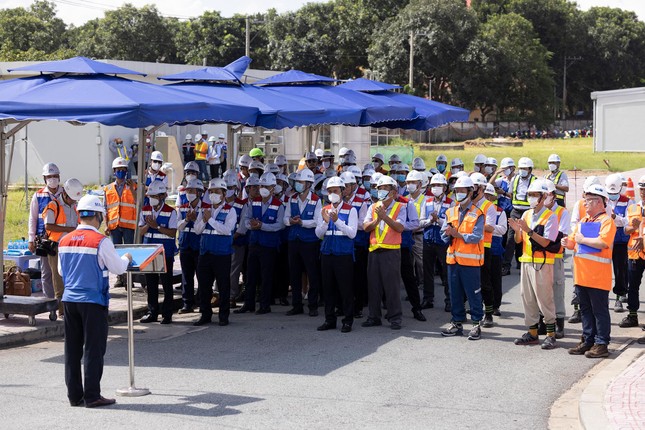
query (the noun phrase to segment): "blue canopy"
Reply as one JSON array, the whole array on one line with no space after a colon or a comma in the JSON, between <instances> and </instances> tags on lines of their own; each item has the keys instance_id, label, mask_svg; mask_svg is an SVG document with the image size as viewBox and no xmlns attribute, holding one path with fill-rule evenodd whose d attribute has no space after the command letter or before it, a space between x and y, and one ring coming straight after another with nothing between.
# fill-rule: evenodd
<instances>
[{"instance_id":1,"label":"blue canopy","mask_svg":"<svg viewBox=\"0 0 645 430\"><path fill-rule=\"evenodd\" d=\"M337 80L329 77L308 73L297 70L289 70L291 71L284 72L259 81L255 82L256 85L286 85L301 84L324 83L330 83L337 82Z\"/></svg>"},{"instance_id":2,"label":"blue canopy","mask_svg":"<svg viewBox=\"0 0 645 430\"><path fill-rule=\"evenodd\" d=\"M251 61L249 57L244 56L224 67L208 67L180 73L162 76L157 79L173 81L187 81L191 80L198 81L213 81L220 82L241 83L241 80Z\"/></svg>"},{"instance_id":3,"label":"blue canopy","mask_svg":"<svg viewBox=\"0 0 645 430\"><path fill-rule=\"evenodd\" d=\"M358 78L356 79L347 81L346 83L339 85L339 87L352 90L364 92L376 92L392 90L397 89L401 89L402 87L398 85L390 84L378 81L371 80L364 78Z\"/></svg>"},{"instance_id":4,"label":"blue canopy","mask_svg":"<svg viewBox=\"0 0 645 430\"><path fill-rule=\"evenodd\" d=\"M42 62L32 65L12 69L8 69L9 72L16 71L29 71L57 73L97 74L127 74L145 76L147 74L123 68L84 57L74 57L69 59L46 62Z\"/></svg>"}]
</instances>

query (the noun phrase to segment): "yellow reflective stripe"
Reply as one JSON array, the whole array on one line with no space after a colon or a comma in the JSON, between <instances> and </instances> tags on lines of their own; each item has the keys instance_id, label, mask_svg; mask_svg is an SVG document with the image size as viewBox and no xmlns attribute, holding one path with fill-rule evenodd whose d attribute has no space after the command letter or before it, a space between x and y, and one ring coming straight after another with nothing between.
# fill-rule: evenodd
<instances>
[{"instance_id":1,"label":"yellow reflective stripe","mask_svg":"<svg viewBox=\"0 0 645 430\"><path fill-rule=\"evenodd\" d=\"M554 259L552 258L545 258L547 259L540 257L534 258L527 256L522 255L518 260L523 263L539 263L554 264Z\"/></svg>"},{"instance_id":2,"label":"yellow reflective stripe","mask_svg":"<svg viewBox=\"0 0 645 430\"><path fill-rule=\"evenodd\" d=\"M487 248L491 248L492 244L491 242L484 242L484 247Z\"/></svg>"},{"instance_id":3,"label":"yellow reflective stripe","mask_svg":"<svg viewBox=\"0 0 645 430\"><path fill-rule=\"evenodd\" d=\"M417 213L420 218L421 208L421 204L422 204L424 200L423 198L419 198L418 203L414 203L414 205L416 208Z\"/></svg>"},{"instance_id":4,"label":"yellow reflective stripe","mask_svg":"<svg viewBox=\"0 0 645 430\"><path fill-rule=\"evenodd\" d=\"M613 260L609 258L605 258L590 254L582 254L576 253L575 257L584 259L601 263L606 264L611 264Z\"/></svg>"},{"instance_id":5,"label":"yellow reflective stripe","mask_svg":"<svg viewBox=\"0 0 645 430\"><path fill-rule=\"evenodd\" d=\"M379 244L370 245L368 251L371 252L377 249L400 249L400 245L391 245L379 243Z\"/></svg>"}]
</instances>

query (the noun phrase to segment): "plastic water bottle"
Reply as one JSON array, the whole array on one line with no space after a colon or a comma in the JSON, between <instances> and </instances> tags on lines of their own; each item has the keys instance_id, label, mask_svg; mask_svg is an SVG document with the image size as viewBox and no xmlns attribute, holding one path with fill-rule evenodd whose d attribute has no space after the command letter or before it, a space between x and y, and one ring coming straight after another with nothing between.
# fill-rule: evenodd
<instances>
[{"instance_id":1,"label":"plastic water bottle","mask_svg":"<svg viewBox=\"0 0 645 430\"><path fill-rule=\"evenodd\" d=\"M9 240L8 246L8 250L12 250L15 249L15 243L12 239L10 242Z\"/></svg>"}]
</instances>

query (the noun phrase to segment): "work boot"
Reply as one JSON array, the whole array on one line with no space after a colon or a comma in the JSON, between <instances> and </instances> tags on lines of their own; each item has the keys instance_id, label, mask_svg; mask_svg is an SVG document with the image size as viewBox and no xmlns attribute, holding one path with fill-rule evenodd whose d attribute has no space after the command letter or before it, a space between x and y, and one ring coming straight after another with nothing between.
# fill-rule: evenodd
<instances>
[{"instance_id":1,"label":"work boot","mask_svg":"<svg viewBox=\"0 0 645 430\"><path fill-rule=\"evenodd\" d=\"M547 333L546 324L544 323L544 319L543 315L540 315L538 325L538 335L546 335Z\"/></svg>"},{"instance_id":2,"label":"work boot","mask_svg":"<svg viewBox=\"0 0 645 430\"><path fill-rule=\"evenodd\" d=\"M614 312L619 313L621 313L625 311L623 304L620 300L621 299L616 299L614 306Z\"/></svg>"},{"instance_id":3,"label":"work boot","mask_svg":"<svg viewBox=\"0 0 645 430\"><path fill-rule=\"evenodd\" d=\"M114 288L127 288L127 284L126 282L125 275L117 275L117 279L114 285Z\"/></svg>"},{"instance_id":4,"label":"work boot","mask_svg":"<svg viewBox=\"0 0 645 430\"><path fill-rule=\"evenodd\" d=\"M555 337L551 336L546 336L542 344L541 345L541 349L550 350L556 348L556 341Z\"/></svg>"},{"instance_id":5,"label":"work boot","mask_svg":"<svg viewBox=\"0 0 645 430\"><path fill-rule=\"evenodd\" d=\"M504 265L502 266L502 270L501 272L502 276L506 276L510 275L510 265Z\"/></svg>"},{"instance_id":6,"label":"work boot","mask_svg":"<svg viewBox=\"0 0 645 430\"><path fill-rule=\"evenodd\" d=\"M619 327L624 328L637 327L639 324L637 315L629 314L619 323Z\"/></svg>"},{"instance_id":7,"label":"work boot","mask_svg":"<svg viewBox=\"0 0 645 430\"><path fill-rule=\"evenodd\" d=\"M484 328L489 328L493 327L494 324L493 319L493 315L488 313L486 313L482 324Z\"/></svg>"},{"instance_id":8,"label":"work boot","mask_svg":"<svg viewBox=\"0 0 645 430\"><path fill-rule=\"evenodd\" d=\"M531 333L527 332L523 334L521 338L518 338L514 340L514 344L517 345L532 345L539 344L539 338L535 336L531 335Z\"/></svg>"},{"instance_id":9,"label":"work boot","mask_svg":"<svg viewBox=\"0 0 645 430\"><path fill-rule=\"evenodd\" d=\"M607 346L608 345L602 344L594 344L586 353L585 351L585 356L588 358L603 358L608 357L609 353Z\"/></svg>"},{"instance_id":10,"label":"work boot","mask_svg":"<svg viewBox=\"0 0 645 430\"><path fill-rule=\"evenodd\" d=\"M564 336L564 318L556 318L556 323L555 338L558 339L562 339Z\"/></svg>"},{"instance_id":11,"label":"work boot","mask_svg":"<svg viewBox=\"0 0 645 430\"><path fill-rule=\"evenodd\" d=\"M583 355L592 348L593 344L587 344L584 339L585 338L581 336L581 340L579 344L575 347L568 350L569 355Z\"/></svg>"},{"instance_id":12,"label":"work boot","mask_svg":"<svg viewBox=\"0 0 645 430\"><path fill-rule=\"evenodd\" d=\"M574 312L570 318L569 317L568 321L570 324L577 323L581 323L581 321L580 310L574 310Z\"/></svg>"}]
</instances>

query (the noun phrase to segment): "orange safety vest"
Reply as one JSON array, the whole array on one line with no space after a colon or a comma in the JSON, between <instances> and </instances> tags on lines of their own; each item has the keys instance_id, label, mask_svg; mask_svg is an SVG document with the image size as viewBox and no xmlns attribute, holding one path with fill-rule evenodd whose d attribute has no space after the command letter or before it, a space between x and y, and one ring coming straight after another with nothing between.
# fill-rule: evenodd
<instances>
[{"instance_id":1,"label":"orange safety vest","mask_svg":"<svg viewBox=\"0 0 645 430\"><path fill-rule=\"evenodd\" d=\"M579 218L578 216L579 222L586 216L586 209L584 206L584 199L580 199L577 203L578 203L578 210Z\"/></svg>"},{"instance_id":2,"label":"orange safety vest","mask_svg":"<svg viewBox=\"0 0 645 430\"><path fill-rule=\"evenodd\" d=\"M65 211L60 209L60 203L56 200L51 200L48 204L43 211L41 215L44 223L45 223L45 229L47 233L49 239L58 243L64 232L56 232L52 231L47 228L46 219L46 212L51 209L56 215L54 223L58 226L65 227L66 225L66 218Z\"/></svg>"},{"instance_id":3,"label":"orange safety vest","mask_svg":"<svg viewBox=\"0 0 645 430\"><path fill-rule=\"evenodd\" d=\"M483 240L485 249L486 248L491 248L493 232L486 232L484 229L484 233ZM489 207L494 204L488 200L484 197L484 199L482 205L478 208L480 208L485 218Z\"/></svg>"},{"instance_id":4,"label":"orange safety vest","mask_svg":"<svg viewBox=\"0 0 645 430\"><path fill-rule=\"evenodd\" d=\"M104 187L105 200L107 209L106 222L108 230L113 230L119 227L136 230L136 207L135 198L129 186L125 184L120 197L117 191L115 182ZM136 191L136 183L134 187Z\"/></svg>"},{"instance_id":5,"label":"orange safety vest","mask_svg":"<svg viewBox=\"0 0 645 430\"><path fill-rule=\"evenodd\" d=\"M195 152L195 160L206 160L208 151L208 145L207 143L202 141L201 143L197 143L194 150Z\"/></svg>"},{"instance_id":6,"label":"orange safety vest","mask_svg":"<svg viewBox=\"0 0 645 430\"><path fill-rule=\"evenodd\" d=\"M451 242L447 250L446 260L447 264L458 264L464 266L479 267L484 264L484 248L483 239L476 243L466 243L462 238L452 238ZM453 226L458 226L457 230L462 234L472 234L478 219L484 213L476 206L472 204L471 205L460 224L459 221L459 205L450 208L446 213L446 223Z\"/></svg>"},{"instance_id":7,"label":"orange safety vest","mask_svg":"<svg viewBox=\"0 0 645 430\"><path fill-rule=\"evenodd\" d=\"M369 253L377 249L400 249L401 241L401 234L395 230L391 229L387 222L382 232L380 229L380 221L374 230L371 231L370 236L370 240ZM402 207L401 203L395 201L388 215L392 219L396 220ZM377 218L375 211L376 207L376 203L372 207L372 218L373 220Z\"/></svg>"},{"instance_id":8,"label":"orange safety vest","mask_svg":"<svg viewBox=\"0 0 645 430\"><path fill-rule=\"evenodd\" d=\"M586 215L576 227L575 231L569 236L569 240L574 240L575 233L580 230L580 224L584 222L601 222L600 232L606 228L608 222L611 226L609 229L609 238L610 247L603 249L596 253L582 254L578 252L579 245L576 244L574 255L574 284L586 287L610 291L612 287L612 250L616 227L613 219L603 211L595 220Z\"/></svg>"},{"instance_id":9,"label":"orange safety vest","mask_svg":"<svg viewBox=\"0 0 645 430\"><path fill-rule=\"evenodd\" d=\"M628 258L633 260L640 259L645 259L645 250L637 251L633 249L636 239L640 236L640 232L641 226L630 234L628 245ZM639 219L641 223L645 222L642 204L631 204L627 210L628 224L631 225L633 219Z\"/></svg>"},{"instance_id":10,"label":"orange safety vest","mask_svg":"<svg viewBox=\"0 0 645 430\"><path fill-rule=\"evenodd\" d=\"M523 254L518 260L523 263L539 263L554 264L555 255L552 253L539 251L534 256L531 243L527 232L522 232L523 246ZM545 227L550 216L554 214L553 212L546 208L545 208L543 212L539 217L536 225L542 225ZM531 221L535 210L531 209L524 213L522 217L527 224L527 225L531 226Z\"/></svg>"}]
</instances>

